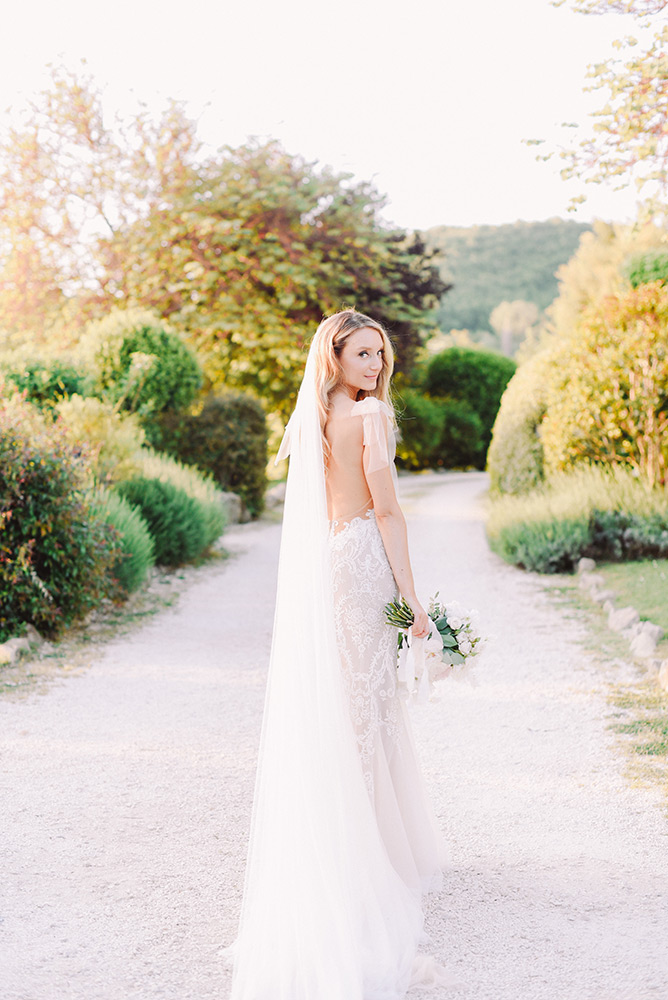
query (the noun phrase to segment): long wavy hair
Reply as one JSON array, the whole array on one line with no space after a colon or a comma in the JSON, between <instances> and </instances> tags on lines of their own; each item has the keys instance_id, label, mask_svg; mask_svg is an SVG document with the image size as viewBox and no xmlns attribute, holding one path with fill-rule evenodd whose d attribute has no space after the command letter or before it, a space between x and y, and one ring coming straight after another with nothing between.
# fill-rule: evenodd
<instances>
[{"instance_id":1,"label":"long wavy hair","mask_svg":"<svg viewBox=\"0 0 668 1000\"><path fill-rule=\"evenodd\" d=\"M343 383L343 372L339 359L341 353L348 338L356 331L365 328L371 328L379 333L383 342L383 364L375 387L372 391L359 390L357 398L361 399L367 396L374 396L384 402L393 411L390 393L390 380L394 366L394 354L389 337L382 325L368 316L351 309L346 309L325 318L320 324L314 336L312 346L316 352L316 387L321 427L323 431L327 420L332 393Z\"/></svg>"}]
</instances>

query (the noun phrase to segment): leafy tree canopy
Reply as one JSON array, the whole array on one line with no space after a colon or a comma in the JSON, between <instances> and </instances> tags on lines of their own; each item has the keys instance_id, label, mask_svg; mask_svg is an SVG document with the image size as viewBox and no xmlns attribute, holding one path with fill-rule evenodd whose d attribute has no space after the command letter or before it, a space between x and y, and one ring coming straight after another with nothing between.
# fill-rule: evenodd
<instances>
[{"instance_id":1,"label":"leafy tree canopy","mask_svg":"<svg viewBox=\"0 0 668 1000\"><path fill-rule=\"evenodd\" d=\"M446 288L420 236L384 227L380 215L384 200L372 186L290 155L276 142L255 142L206 157L198 146L195 125L175 103L156 121L143 112L131 122L107 124L94 82L60 71L40 104L28 110L22 129L13 129L0 153L0 327L23 334L49 328L75 303L77 322L104 315L114 306L150 308L184 334L200 355L209 388L224 385L252 389L274 410L290 410L303 365L305 343L324 314L350 304L385 323L396 342L399 368L408 369L425 332L434 324L429 313Z\"/></svg>"},{"instance_id":2,"label":"leafy tree canopy","mask_svg":"<svg viewBox=\"0 0 668 1000\"><path fill-rule=\"evenodd\" d=\"M610 182L621 188L635 182L636 187L665 202L668 179L668 0L568 0L573 9L585 14L617 13L630 16L641 30L641 39L629 35L616 42L617 56L589 67L587 91L600 92L603 104L594 115L594 123L587 133L559 153L565 164L561 175L566 179L577 177L588 183ZM585 200L585 195L573 199L574 205ZM567 0L558 0L553 4L560 7Z\"/></svg>"}]
</instances>

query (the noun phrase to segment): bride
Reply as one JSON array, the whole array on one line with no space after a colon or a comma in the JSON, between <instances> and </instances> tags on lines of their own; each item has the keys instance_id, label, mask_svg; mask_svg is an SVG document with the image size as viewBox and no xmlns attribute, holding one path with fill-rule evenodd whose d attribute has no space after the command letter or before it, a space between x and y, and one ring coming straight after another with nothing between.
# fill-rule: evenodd
<instances>
[{"instance_id":1,"label":"bride","mask_svg":"<svg viewBox=\"0 0 668 1000\"><path fill-rule=\"evenodd\" d=\"M231 949L234 959L232 1000L399 1000L411 985L446 984L445 970L417 952L423 935L422 892L437 887L447 858L418 768L406 707L396 690L396 631L384 623L384 606L400 592L415 612L414 636L426 636L429 618L417 599L409 559L405 522L396 498L394 464L394 417L388 394L393 361L391 344L383 328L368 316L347 309L322 321L312 340L300 393L277 459L290 456L283 524L274 630L239 937Z\"/></svg>"}]
</instances>

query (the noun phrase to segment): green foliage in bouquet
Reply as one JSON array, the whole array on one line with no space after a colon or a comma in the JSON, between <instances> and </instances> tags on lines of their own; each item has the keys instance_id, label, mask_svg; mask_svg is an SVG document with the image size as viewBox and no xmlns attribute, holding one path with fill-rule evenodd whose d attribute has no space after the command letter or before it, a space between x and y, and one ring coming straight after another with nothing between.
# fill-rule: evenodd
<instances>
[{"instance_id":1,"label":"green foliage in bouquet","mask_svg":"<svg viewBox=\"0 0 668 1000\"><path fill-rule=\"evenodd\" d=\"M507 561L530 570L547 573L571 571L581 556L589 556L599 559L631 559L661 557L668 554L668 491L656 488L652 490L628 469L618 467L607 470L599 467L582 467L571 472L558 475L533 493L523 496L504 496L491 501L487 523L487 534L491 547Z\"/></svg>"},{"instance_id":2,"label":"green foliage in bouquet","mask_svg":"<svg viewBox=\"0 0 668 1000\"><path fill-rule=\"evenodd\" d=\"M7 639L21 623L30 622L46 635L51 635L95 606L112 589L110 570L119 554L115 533L91 506L86 490L90 475L80 449L72 448L57 427L39 429L28 404L17 407L0 406L0 638Z\"/></svg>"},{"instance_id":3,"label":"green foliage in bouquet","mask_svg":"<svg viewBox=\"0 0 668 1000\"><path fill-rule=\"evenodd\" d=\"M160 423L160 448L177 456L188 464L210 473L221 488L240 495L251 515L258 516L263 509L266 477L268 428L264 411L258 400L245 393L226 392L208 396L197 413L165 414Z\"/></svg>"},{"instance_id":4,"label":"green foliage in bouquet","mask_svg":"<svg viewBox=\"0 0 668 1000\"><path fill-rule=\"evenodd\" d=\"M225 530L226 514L223 497L211 476L201 472L192 465L186 465L171 456L159 453L151 449L143 448L136 456L135 460L141 476L170 483L184 492L199 503L204 513L206 525L206 546L213 544Z\"/></svg>"},{"instance_id":5,"label":"green foliage in bouquet","mask_svg":"<svg viewBox=\"0 0 668 1000\"><path fill-rule=\"evenodd\" d=\"M58 359L47 361L28 361L23 364L15 363L5 367L5 376L20 392L24 393L27 400L43 410L50 410L61 400L76 394L85 395L87 382L86 376L76 368Z\"/></svg>"},{"instance_id":6,"label":"green foliage in bouquet","mask_svg":"<svg viewBox=\"0 0 668 1000\"><path fill-rule=\"evenodd\" d=\"M167 482L143 477L138 477L118 484L115 488L127 501L138 509L149 527L154 543L155 559L158 564L174 567L195 559L204 551L207 545L207 514L201 503L191 497L183 490Z\"/></svg>"},{"instance_id":7,"label":"green foliage in bouquet","mask_svg":"<svg viewBox=\"0 0 668 1000\"><path fill-rule=\"evenodd\" d=\"M148 525L138 509L130 504L123 496L111 490L99 489L93 495L91 507L99 517L114 528L118 536L119 553L110 570L112 576L117 580L121 590L128 594L138 589L144 582L149 569L154 563L154 543Z\"/></svg>"}]
</instances>

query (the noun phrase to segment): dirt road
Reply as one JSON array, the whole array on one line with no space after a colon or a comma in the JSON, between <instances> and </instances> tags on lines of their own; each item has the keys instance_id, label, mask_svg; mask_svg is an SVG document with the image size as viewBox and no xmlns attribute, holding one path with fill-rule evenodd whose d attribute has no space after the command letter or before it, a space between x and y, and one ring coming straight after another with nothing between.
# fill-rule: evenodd
<instances>
[{"instance_id":1,"label":"dirt road","mask_svg":"<svg viewBox=\"0 0 668 1000\"><path fill-rule=\"evenodd\" d=\"M239 908L270 635L280 527L270 522L235 527L225 538L233 558L196 576L175 606L97 650L89 669L23 699L0 702L1 763L0 858L0 1000L227 1000L229 976L219 949L234 937ZM469 1000L643 1000L668 998L668 821L657 791L631 786L624 776L625 760L608 729L611 713L604 691L614 672L595 665L582 650L582 625L548 600L538 579L503 565L485 547L479 497L486 484L481 474L412 476L401 480L417 580L425 598L437 591L477 608L492 637L476 689L453 684L440 703L412 709L416 734L428 781L455 860L442 894L428 903L428 928L435 952L466 984L454 995Z\"/></svg>"}]
</instances>

